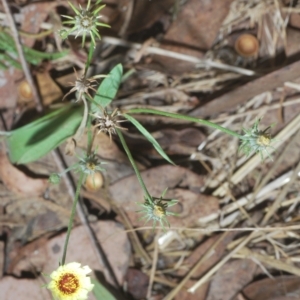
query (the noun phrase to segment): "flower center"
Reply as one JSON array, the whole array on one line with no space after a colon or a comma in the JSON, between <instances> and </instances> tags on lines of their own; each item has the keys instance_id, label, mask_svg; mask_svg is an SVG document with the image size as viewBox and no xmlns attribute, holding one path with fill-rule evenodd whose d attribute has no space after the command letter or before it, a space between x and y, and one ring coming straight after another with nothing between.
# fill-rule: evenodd
<instances>
[{"instance_id":1,"label":"flower center","mask_svg":"<svg viewBox=\"0 0 300 300\"><path fill-rule=\"evenodd\" d=\"M82 17L80 21L81 26L85 29L89 29L92 25L93 24L92 20L88 17Z\"/></svg>"},{"instance_id":2,"label":"flower center","mask_svg":"<svg viewBox=\"0 0 300 300\"><path fill-rule=\"evenodd\" d=\"M164 208L158 205L155 205L153 211L153 213L156 217L161 218L164 216L165 216L165 212Z\"/></svg>"},{"instance_id":3,"label":"flower center","mask_svg":"<svg viewBox=\"0 0 300 300\"><path fill-rule=\"evenodd\" d=\"M114 127L114 122L112 120L108 119L105 121L105 125L108 129L110 127Z\"/></svg>"},{"instance_id":4,"label":"flower center","mask_svg":"<svg viewBox=\"0 0 300 300\"><path fill-rule=\"evenodd\" d=\"M86 167L90 170L95 170L96 166L95 163L91 162L88 162L86 165Z\"/></svg>"},{"instance_id":5,"label":"flower center","mask_svg":"<svg viewBox=\"0 0 300 300\"><path fill-rule=\"evenodd\" d=\"M79 282L78 278L74 275L70 273L66 273L62 275L58 281L58 290L64 294L69 295L73 294L78 290L79 286Z\"/></svg>"},{"instance_id":6,"label":"flower center","mask_svg":"<svg viewBox=\"0 0 300 300\"><path fill-rule=\"evenodd\" d=\"M270 137L267 135L260 135L257 139L257 141L256 141L258 145L263 146L269 146L271 141Z\"/></svg>"}]
</instances>

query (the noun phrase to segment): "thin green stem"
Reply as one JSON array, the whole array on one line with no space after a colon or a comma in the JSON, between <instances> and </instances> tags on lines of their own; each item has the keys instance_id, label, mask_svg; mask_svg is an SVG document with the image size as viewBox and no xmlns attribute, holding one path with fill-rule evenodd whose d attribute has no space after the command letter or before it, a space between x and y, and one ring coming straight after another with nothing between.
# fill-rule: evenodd
<instances>
[{"instance_id":1,"label":"thin green stem","mask_svg":"<svg viewBox=\"0 0 300 300\"><path fill-rule=\"evenodd\" d=\"M75 196L71 212L71 215L69 221L68 228L64 245L62 260L62 265L64 265L65 264L66 256L67 249L71 231L73 226L74 219L76 211L76 207L78 202L80 191L82 185L84 180L84 173L81 173L80 176L79 180L77 184Z\"/></svg>"},{"instance_id":2,"label":"thin green stem","mask_svg":"<svg viewBox=\"0 0 300 300\"><path fill-rule=\"evenodd\" d=\"M89 68L91 63L94 51L95 45L93 41L94 40L91 40L89 52L87 61L86 62L84 74L84 76L86 76L88 68Z\"/></svg>"},{"instance_id":3,"label":"thin green stem","mask_svg":"<svg viewBox=\"0 0 300 300\"><path fill-rule=\"evenodd\" d=\"M135 162L127 145L122 133L119 129L116 129L117 133L119 137L123 147L132 165L137 177L140 184L148 200L152 202L153 201L151 196L148 191L145 184L137 167Z\"/></svg>"},{"instance_id":4,"label":"thin green stem","mask_svg":"<svg viewBox=\"0 0 300 300\"><path fill-rule=\"evenodd\" d=\"M140 113L146 113L160 115L173 118L180 119L187 121L198 123L214 128L228 134L240 138L238 139L243 139L243 136L236 132L209 121L192 117L179 114L160 111L152 109L146 109L143 108L139 109L132 109L126 112L129 113L135 114Z\"/></svg>"},{"instance_id":5,"label":"thin green stem","mask_svg":"<svg viewBox=\"0 0 300 300\"><path fill-rule=\"evenodd\" d=\"M76 142L83 134L87 123L89 110L89 106L86 99L84 95L82 95L82 99L84 104L84 110L82 119L80 125L77 130L73 138L74 138Z\"/></svg>"}]
</instances>

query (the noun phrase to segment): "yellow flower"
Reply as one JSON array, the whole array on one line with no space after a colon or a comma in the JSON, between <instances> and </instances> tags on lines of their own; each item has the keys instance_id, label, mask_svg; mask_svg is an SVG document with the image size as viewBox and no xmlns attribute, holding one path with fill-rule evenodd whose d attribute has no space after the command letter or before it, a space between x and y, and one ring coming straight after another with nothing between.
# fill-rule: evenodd
<instances>
[{"instance_id":1,"label":"yellow flower","mask_svg":"<svg viewBox=\"0 0 300 300\"><path fill-rule=\"evenodd\" d=\"M52 272L50 276L51 280L47 287L52 293L53 297L57 300L83 300L87 299L88 292L92 290L94 286L91 282L91 278L86 275L92 271L88 266L81 267L81 263L73 262L68 264L58 267L58 269Z\"/></svg>"}]
</instances>

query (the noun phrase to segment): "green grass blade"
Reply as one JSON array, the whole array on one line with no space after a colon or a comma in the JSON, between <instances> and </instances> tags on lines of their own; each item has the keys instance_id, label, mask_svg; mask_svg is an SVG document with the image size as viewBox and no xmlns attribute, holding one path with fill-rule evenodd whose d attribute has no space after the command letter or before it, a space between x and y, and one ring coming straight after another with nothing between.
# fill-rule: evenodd
<instances>
[{"instance_id":1,"label":"green grass blade","mask_svg":"<svg viewBox=\"0 0 300 300\"><path fill-rule=\"evenodd\" d=\"M136 109L130 109L130 110L126 112L131 114L142 113L146 113L151 114L160 115L172 118L184 120L189 122L193 122L202 124L209 127L214 128L228 134L236 137L240 139L243 139L243 135L240 134L236 132L221 126L215 123L205 120L176 113L171 113L157 110L153 109L142 108L138 108Z\"/></svg>"},{"instance_id":2,"label":"green grass blade","mask_svg":"<svg viewBox=\"0 0 300 300\"><path fill-rule=\"evenodd\" d=\"M92 291L97 300L117 300L100 282L94 279L92 279L92 283L95 285Z\"/></svg>"},{"instance_id":3,"label":"green grass blade","mask_svg":"<svg viewBox=\"0 0 300 300\"><path fill-rule=\"evenodd\" d=\"M145 127L134 118L131 116L127 114L124 114L124 117L130 121L147 139L153 146L162 157L170 163L174 165L175 165L174 163L168 156L161 147L160 145L155 139L147 130Z\"/></svg>"}]
</instances>

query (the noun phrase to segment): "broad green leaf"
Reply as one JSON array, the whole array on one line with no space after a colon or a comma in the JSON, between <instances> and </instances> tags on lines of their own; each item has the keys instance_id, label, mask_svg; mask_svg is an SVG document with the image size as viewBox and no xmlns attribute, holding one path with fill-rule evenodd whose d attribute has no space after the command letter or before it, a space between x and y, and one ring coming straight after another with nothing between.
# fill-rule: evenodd
<instances>
[{"instance_id":1,"label":"broad green leaf","mask_svg":"<svg viewBox=\"0 0 300 300\"><path fill-rule=\"evenodd\" d=\"M98 88L97 92L94 97L91 108L92 113L99 111L99 107L97 107L97 105L102 107L103 108L104 108L111 103L111 102L115 97L119 88L119 86L121 82L123 72L123 68L121 64L117 64L111 71L106 78L105 77Z\"/></svg>"},{"instance_id":2,"label":"broad green leaf","mask_svg":"<svg viewBox=\"0 0 300 300\"><path fill-rule=\"evenodd\" d=\"M95 285L92 291L95 296L97 300L117 300L100 282L96 280L92 279L92 283Z\"/></svg>"},{"instance_id":3,"label":"broad green leaf","mask_svg":"<svg viewBox=\"0 0 300 300\"><path fill-rule=\"evenodd\" d=\"M58 146L69 137L74 135L81 121L84 107L80 106L69 105L61 109L55 111L29 124L15 130L11 131L7 139L9 154L12 163L25 164L36 160L45 155Z\"/></svg>"},{"instance_id":4,"label":"broad green leaf","mask_svg":"<svg viewBox=\"0 0 300 300\"><path fill-rule=\"evenodd\" d=\"M154 147L161 156L169 162L169 163L174 164L174 163L168 156L164 151L159 144L151 134L147 131L145 127L134 118L131 116L127 114L122 115L127 119L143 134Z\"/></svg>"}]
</instances>

